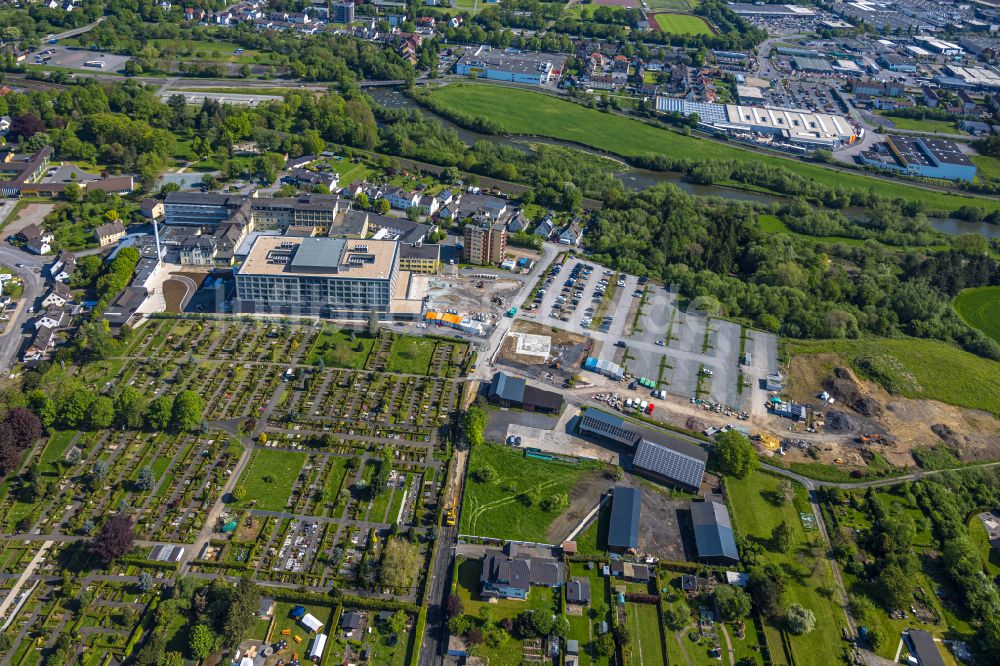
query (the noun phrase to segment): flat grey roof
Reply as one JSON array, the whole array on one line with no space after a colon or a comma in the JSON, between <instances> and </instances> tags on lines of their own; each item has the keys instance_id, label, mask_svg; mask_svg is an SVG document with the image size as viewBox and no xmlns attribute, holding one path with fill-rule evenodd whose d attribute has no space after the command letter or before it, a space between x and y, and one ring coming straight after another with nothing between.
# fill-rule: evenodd
<instances>
[{"instance_id":1,"label":"flat grey roof","mask_svg":"<svg viewBox=\"0 0 1000 666\"><path fill-rule=\"evenodd\" d=\"M345 239L335 238L303 238L289 265L296 270L311 270L322 269L333 270L337 269L346 243Z\"/></svg>"}]
</instances>

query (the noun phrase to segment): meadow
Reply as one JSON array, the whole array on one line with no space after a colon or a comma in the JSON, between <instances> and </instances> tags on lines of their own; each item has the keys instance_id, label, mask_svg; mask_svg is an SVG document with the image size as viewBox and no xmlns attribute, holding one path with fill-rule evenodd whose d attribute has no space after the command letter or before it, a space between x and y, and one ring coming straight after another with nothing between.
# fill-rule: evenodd
<instances>
[{"instance_id":1,"label":"meadow","mask_svg":"<svg viewBox=\"0 0 1000 666\"><path fill-rule=\"evenodd\" d=\"M240 481L246 488L246 501L256 500L255 509L279 511L285 509L293 486L306 459L305 454L278 450L258 449Z\"/></svg>"},{"instance_id":2,"label":"meadow","mask_svg":"<svg viewBox=\"0 0 1000 666\"><path fill-rule=\"evenodd\" d=\"M785 504L774 502L781 481L778 477L756 472L743 479L726 478L726 490L733 513L734 527L741 536L765 545L764 561L777 563L788 575L785 604L798 603L815 612L816 630L802 636L788 636L788 643L794 662L800 666L829 664L843 653L839 630L845 623L844 611L836 600L835 585L831 566L824 556L823 541L818 531L806 531L798 513L811 511L805 488L797 485L795 501ZM767 551L773 529L785 520L792 529L794 544L790 553ZM769 625L767 632L773 656L783 655L777 628Z\"/></svg>"},{"instance_id":3,"label":"meadow","mask_svg":"<svg viewBox=\"0 0 1000 666\"><path fill-rule=\"evenodd\" d=\"M889 116L885 116L887 121L891 122L896 129L923 132L963 135L967 133L959 129L953 121L933 119L920 119Z\"/></svg>"},{"instance_id":4,"label":"meadow","mask_svg":"<svg viewBox=\"0 0 1000 666\"><path fill-rule=\"evenodd\" d=\"M469 470L461 513L460 533L518 540L545 542L546 527L559 515L559 511L546 511L542 505L545 499L561 493L569 493L575 483L585 472L584 468L565 463L526 458L521 450L500 445L484 444L473 447L470 452L468 466ZM493 468L495 478L485 483L476 480L476 473L484 467Z\"/></svg>"},{"instance_id":5,"label":"meadow","mask_svg":"<svg viewBox=\"0 0 1000 666\"><path fill-rule=\"evenodd\" d=\"M1000 363L971 354L945 342L913 338L886 339L881 337L855 340L791 341L789 351L793 354L836 353L864 377L880 383L891 392L908 398L937 400L962 407L982 410L1000 416L1000 384L995 379L1000 376Z\"/></svg>"},{"instance_id":6,"label":"meadow","mask_svg":"<svg viewBox=\"0 0 1000 666\"><path fill-rule=\"evenodd\" d=\"M316 339L315 343L306 357L306 363L314 365L318 364L321 359L325 367L339 367L357 369L363 368L374 343L374 339L359 331L354 331L354 341L351 340L352 331L348 329L342 329L332 326L326 326Z\"/></svg>"},{"instance_id":7,"label":"meadow","mask_svg":"<svg viewBox=\"0 0 1000 666\"><path fill-rule=\"evenodd\" d=\"M686 14L663 13L653 15L656 24L662 32L672 34L695 35L711 35L713 33L710 27L702 17Z\"/></svg>"},{"instance_id":8,"label":"meadow","mask_svg":"<svg viewBox=\"0 0 1000 666\"><path fill-rule=\"evenodd\" d=\"M507 133L543 136L574 142L625 157L633 157L658 153L689 159L737 160L779 166L827 185L867 191L873 188L881 195L919 201L934 210L954 210L964 205L976 205L990 211L1000 209L1000 200L961 196L801 162L786 158L763 154L709 139L685 135L615 114L609 114L542 93L506 87L461 82L435 89L430 93L438 102L462 114L486 117L498 123Z\"/></svg>"},{"instance_id":9,"label":"meadow","mask_svg":"<svg viewBox=\"0 0 1000 666\"><path fill-rule=\"evenodd\" d=\"M958 294L954 302L954 308L966 323L979 330L987 336L1000 343L1000 286L990 286L967 289Z\"/></svg>"}]
</instances>

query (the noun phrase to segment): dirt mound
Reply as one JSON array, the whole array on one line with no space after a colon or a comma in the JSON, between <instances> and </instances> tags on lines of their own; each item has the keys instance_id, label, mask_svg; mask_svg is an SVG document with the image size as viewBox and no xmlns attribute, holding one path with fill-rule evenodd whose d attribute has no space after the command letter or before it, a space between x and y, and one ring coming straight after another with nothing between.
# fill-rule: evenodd
<instances>
[{"instance_id":1,"label":"dirt mound","mask_svg":"<svg viewBox=\"0 0 1000 666\"><path fill-rule=\"evenodd\" d=\"M846 413L840 410L832 410L827 413L825 421L825 428L828 432L835 433L848 433L854 430L855 426L853 419Z\"/></svg>"},{"instance_id":2,"label":"dirt mound","mask_svg":"<svg viewBox=\"0 0 1000 666\"><path fill-rule=\"evenodd\" d=\"M698 432L703 432L708 427L705 421L693 416L686 418L685 424L685 428L691 431Z\"/></svg>"},{"instance_id":3,"label":"dirt mound","mask_svg":"<svg viewBox=\"0 0 1000 666\"><path fill-rule=\"evenodd\" d=\"M940 423L931 425L930 430L946 443L957 446L961 444L962 440L954 430L946 424Z\"/></svg>"},{"instance_id":4,"label":"dirt mound","mask_svg":"<svg viewBox=\"0 0 1000 666\"><path fill-rule=\"evenodd\" d=\"M880 417L884 412L884 405L876 399L870 395L850 370L844 367L836 367L833 371L833 376L823 379L823 388L842 403L862 414L869 417Z\"/></svg>"}]
</instances>

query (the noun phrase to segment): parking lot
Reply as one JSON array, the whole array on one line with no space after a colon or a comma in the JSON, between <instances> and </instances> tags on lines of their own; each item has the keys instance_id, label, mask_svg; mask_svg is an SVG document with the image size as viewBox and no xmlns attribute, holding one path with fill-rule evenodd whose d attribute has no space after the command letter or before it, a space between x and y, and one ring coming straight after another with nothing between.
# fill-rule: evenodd
<instances>
[{"instance_id":1,"label":"parking lot","mask_svg":"<svg viewBox=\"0 0 1000 666\"><path fill-rule=\"evenodd\" d=\"M107 52L95 51L80 49L73 49L57 46L45 46L29 56L28 63L89 71L111 73L117 73L124 68L125 64L130 60L130 56L117 55ZM88 62L96 63L87 67ZM97 63L103 63L103 66L96 66Z\"/></svg>"},{"instance_id":2,"label":"parking lot","mask_svg":"<svg viewBox=\"0 0 1000 666\"><path fill-rule=\"evenodd\" d=\"M630 305L637 282L636 276L620 276L608 269L578 260L570 260L562 267L554 266L550 272L536 298L533 318L540 323L586 334L593 329L598 333L621 335L624 324L624 315Z\"/></svg>"}]
</instances>

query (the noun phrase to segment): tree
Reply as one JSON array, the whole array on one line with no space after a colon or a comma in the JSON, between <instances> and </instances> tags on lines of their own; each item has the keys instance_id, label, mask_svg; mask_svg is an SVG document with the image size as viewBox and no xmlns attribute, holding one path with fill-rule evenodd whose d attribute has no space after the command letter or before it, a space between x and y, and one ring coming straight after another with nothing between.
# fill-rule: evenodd
<instances>
[{"instance_id":1,"label":"tree","mask_svg":"<svg viewBox=\"0 0 1000 666\"><path fill-rule=\"evenodd\" d=\"M260 593L255 583L248 577L243 577L236 585L227 596L228 603L224 615L222 626L221 636L226 643L235 645L245 638L252 628L257 620L256 615L260 601Z\"/></svg>"},{"instance_id":2,"label":"tree","mask_svg":"<svg viewBox=\"0 0 1000 666\"><path fill-rule=\"evenodd\" d=\"M375 308L371 308L369 314L367 325L367 332L369 336L373 338L377 336L379 329L379 324L378 315Z\"/></svg>"},{"instance_id":3,"label":"tree","mask_svg":"<svg viewBox=\"0 0 1000 666\"><path fill-rule=\"evenodd\" d=\"M368 196L365 192L359 192L354 199L354 204L356 208L363 210L367 209L372 205Z\"/></svg>"},{"instance_id":4,"label":"tree","mask_svg":"<svg viewBox=\"0 0 1000 666\"><path fill-rule=\"evenodd\" d=\"M169 396L164 395L156 398L150 403L146 416L147 425L151 430L158 431L166 430L170 424L173 408L173 398Z\"/></svg>"},{"instance_id":5,"label":"tree","mask_svg":"<svg viewBox=\"0 0 1000 666\"><path fill-rule=\"evenodd\" d=\"M785 589L786 579L784 572L775 563L769 563L762 566L752 568L749 573L748 584L748 590L754 604L763 615L775 618L780 612Z\"/></svg>"},{"instance_id":6,"label":"tree","mask_svg":"<svg viewBox=\"0 0 1000 666\"><path fill-rule=\"evenodd\" d=\"M730 430L717 435L715 442L715 453L718 466L723 473L738 478L743 478L757 467L758 461L754 447L746 436L735 430Z\"/></svg>"},{"instance_id":7,"label":"tree","mask_svg":"<svg viewBox=\"0 0 1000 666\"><path fill-rule=\"evenodd\" d=\"M787 520L782 520L772 531L770 542L772 551L785 553L789 552L793 544L793 532Z\"/></svg>"},{"instance_id":8,"label":"tree","mask_svg":"<svg viewBox=\"0 0 1000 666\"><path fill-rule=\"evenodd\" d=\"M115 396L114 403L115 418L117 423L122 426L136 431L141 428L145 422L147 405L145 399L139 391L131 386L126 386Z\"/></svg>"},{"instance_id":9,"label":"tree","mask_svg":"<svg viewBox=\"0 0 1000 666\"><path fill-rule=\"evenodd\" d=\"M23 407L13 407L7 414L3 424L9 427L12 437L12 443L19 448L24 449L34 444L42 436L42 426L40 418L30 409Z\"/></svg>"},{"instance_id":10,"label":"tree","mask_svg":"<svg viewBox=\"0 0 1000 666\"><path fill-rule=\"evenodd\" d=\"M614 639L610 632L600 635L593 644L594 652L599 656L606 657L612 655L615 649L615 644Z\"/></svg>"},{"instance_id":11,"label":"tree","mask_svg":"<svg viewBox=\"0 0 1000 666\"><path fill-rule=\"evenodd\" d=\"M406 613L401 610L397 610L390 618L388 622L388 626L393 633L398 634L404 631L408 619Z\"/></svg>"},{"instance_id":12,"label":"tree","mask_svg":"<svg viewBox=\"0 0 1000 666\"><path fill-rule=\"evenodd\" d=\"M190 390L184 390L179 393L173 402L171 413L171 426L178 431L188 431L196 429L200 425L205 403L200 395Z\"/></svg>"},{"instance_id":13,"label":"tree","mask_svg":"<svg viewBox=\"0 0 1000 666\"><path fill-rule=\"evenodd\" d=\"M244 484L240 483L233 488L232 492L232 496L234 500L238 502L243 500L246 496L247 492L246 488Z\"/></svg>"},{"instance_id":14,"label":"tree","mask_svg":"<svg viewBox=\"0 0 1000 666\"><path fill-rule=\"evenodd\" d=\"M902 609L908 607L912 596L910 583L908 577L897 563L890 563L882 568L877 577L877 581L883 601L888 609Z\"/></svg>"},{"instance_id":15,"label":"tree","mask_svg":"<svg viewBox=\"0 0 1000 666\"><path fill-rule=\"evenodd\" d=\"M138 585L141 592L148 592L153 589L155 582L152 576L147 572L143 572L139 574Z\"/></svg>"},{"instance_id":16,"label":"tree","mask_svg":"<svg viewBox=\"0 0 1000 666\"><path fill-rule=\"evenodd\" d=\"M372 208L375 213L382 215L384 215L388 213L390 209L390 205L388 201L384 198L379 198L372 204Z\"/></svg>"},{"instance_id":17,"label":"tree","mask_svg":"<svg viewBox=\"0 0 1000 666\"><path fill-rule=\"evenodd\" d=\"M203 624L196 624L191 631L189 646L191 656L199 660L205 659L214 651L216 643L216 637L210 628Z\"/></svg>"},{"instance_id":18,"label":"tree","mask_svg":"<svg viewBox=\"0 0 1000 666\"><path fill-rule=\"evenodd\" d=\"M59 419L66 428L76 429L87 423L91 405L95 398L93 392L85 388L78 387L70 390L60 398L58 407Z\"/></svg>"},{"instance_id":19,"label":"tree","mask_svg":"<svg viewBox=\"0 0 1000 666\"><path fill-rule=\"evenodd\" d=\"M449 619L462 615L464 612L464 604L459 596L452 594L447 598L446 605L446 614Z\"/></svg>"},{"instance_id":20,"label":"tree","mask_svg":"<svg viewBox=\"0 0 1000 666\"><path fill-rule=\"evenodd\" d=\"M794 603L786 610L784 621L786 629L791 633L795 635L802 635L811 632L815 627L816 620L815 615L811 610L805 608L799 604Z\"/></svg>"},{"instance_id":21,"label":"tree","mask_svg":"<svg viewBox=\"0 0 1000 666\"><path fill-rule=\"evenodd\" d=\"M720 615L724 620L732 622L746 617L750 614L751 606L751 600L748 594L743 590L737 587L730 585L720 585L715 590L714 594L716 607Z\"/></svg>"},{"instance_id":22,"label":"tree","mask_svg":"<svg viewBox=\"0 0 1000 666\"><path fill-rule=\"evenodd\" d=\"M144 467L140 472L136 484L139 490L143 491L147 491L151 490L154 484L155 480L151 467Z\"/></svg>"},{"instance_id":23,"label":"tree","mask_svg":"<svg viewBox=\"0 0 1000 666\"><path fill-rule=\"evenodd\" d=\"M483 444L485 440L484 432L488 419L486 411L482 405L477 403L473 403L462 417L462 427L463 433L470 445L475 446Z\"/></svg>"},{"instance_id":24,"label":"tree","mask_svg":"<svg viewBox=\"0 0 1000 666\"><path fill-rule=\"evenodd\" d=\"M126 554L132 550L134 543L134 524L128 516L121 514L117 514L110 517L104 524L98 536L92 541L90 551L106 564Z\"/></svg>"},{"instance_id":25,"label":"tree","mask_svg":"<svg viewBox=\"0 0 1000 666\"><path fill-rule=\"evenodd\" d=\"M570 503L569 497L567 493L558 493L542 501L542 508L548 512L560 512L569 507Z\"/></svg>"},{"instance_id":26,"label":"tree","mask_svg":"<svg viewBox=\"0 0 1000 666\"><path fill-rule=\"evenodd\" d=\"M793 501L795 496L795 489L793 483L788 479L784 479L779 483L778 494L779 498L786 504L787 504Z\"/></svg>"},{"instance_id":27,"label":"tree","mask_svg":"<svg viewBox=\"0 0 1000 666\"><path fill-rule=\"evenodd\" d=\"M489 465L484 465L473 472L473 479L477 482L483 484L494 482L499 476L495 468Z\"/></svg>"},{"instance_id":28,"label":"tree","mask_svg":"<svg viewBox=\"0 0 1000 666\"><path fill-rule=\"evenodd\" d=\"M114 404L111 398L104 396L96 396L92 402L90 408L87 421L88 425L91 430L99 430L108 428L112 425L115 415Z\"/></svg>"}]
</instances>

